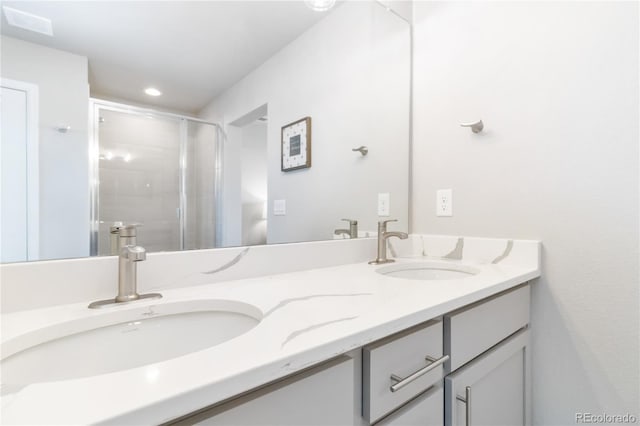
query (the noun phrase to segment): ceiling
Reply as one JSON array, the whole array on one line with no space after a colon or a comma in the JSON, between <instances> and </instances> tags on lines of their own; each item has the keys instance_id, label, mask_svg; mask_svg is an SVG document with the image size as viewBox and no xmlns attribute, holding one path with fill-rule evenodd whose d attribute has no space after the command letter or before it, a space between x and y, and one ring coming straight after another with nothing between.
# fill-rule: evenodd
<instances>
[{"instance_id":1,"label":"ceiling","mask_svg":"<svg viewBox=\"0 0 640 426\"><path fill-rule=\"evenodd\" d=\"M4 5L50 19L53 25L53 37L9 26L3 17L1 34L85 56L89 59L89 78L92 96L126 100L193 114L198 112L217 95L238 81L326 15L309 9L303 1L2 1ZM164 95L157 97L148 96L142 91L150 86L159 89Z\"/></svg>"}]
</instances>

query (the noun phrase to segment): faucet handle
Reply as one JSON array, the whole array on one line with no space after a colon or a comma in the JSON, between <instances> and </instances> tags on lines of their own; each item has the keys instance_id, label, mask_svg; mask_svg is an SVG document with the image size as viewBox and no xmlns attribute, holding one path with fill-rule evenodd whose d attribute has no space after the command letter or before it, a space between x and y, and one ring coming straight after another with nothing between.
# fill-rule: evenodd
<instances>
[{"instance_id":1,"label":"faucet handle","mask_svg":"<svg viewBox=\"0 0 640 426\"><path fill-rule=\"evenodd\" d=\"M143 247L139 246L124 246L121 251L121 255L125 257L129 260L133 262L143 261L146 260L146 251Z\"/></svg>"},{"instance_id":2,"label":"faucet handle","mask_svg":"<svg viewBox=\"0 0 640 426\"><path fill-rule=\"evenodd\" d=\"M357 220L347 219L342 219L340 220L349 222L350 225L357 225L358 223L358 221Z\"/></svg>"}]
</instances>

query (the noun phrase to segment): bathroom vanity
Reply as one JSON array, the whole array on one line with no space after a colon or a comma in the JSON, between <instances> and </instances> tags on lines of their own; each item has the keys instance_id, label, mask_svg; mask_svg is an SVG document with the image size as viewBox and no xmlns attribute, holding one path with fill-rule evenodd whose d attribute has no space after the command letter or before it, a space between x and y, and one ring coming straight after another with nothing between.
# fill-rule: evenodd
<instances>
[{"instance_id":1,"label":"bathroom vanity","mask_svg":"<svg viewBox=\"0 0 640 426\"><path fill-rule=\"evenodd\" d=\"M382 339L313 367L232 399L168 423L178 425L336 425L402 425L407 426L444 425L470 425L472 416L475 424L530 425L529 410L529 285L525 284Z\"/></svg>"},{"instance_id":2,"label":"bathroom vanity","mask_svg":"<svg viewBox=\"0 0 640 426\"><path fill-rule=\"evenodd\" d=\"M412 235L406 240L394 240L389 247L397 262L377 267L366 263L376 255L376 239L283 245L249 252L237 249L150 255L146 266L153 265L156 286L141 274L141 290L161 292L163 297L99 310L86 308L89 301L17 310L2 315L3 423L165 424L408 425L529 424L529 325L530 281L540 276L540 242L528 241ZM351 252L351 263L243 278L243 265L278 263L285 251L304 263L324 249L339 257ZM117 259L45 262L27 272L28 265L5 265L2 272L18 285L21 277L54 276L53 270L65 262L66 270L88 270L86 262L103 262L105 268ZM32 365L25 355L32 351L46 351L57 344L67 344L66 352L41 352ZM181 263L191 271L172 271L171 255L192 259ZM227 265L223 277L207 273L213 263ZM69 294L83 281L77 277L69 283ZM129 339L120 354L111 347L122 348L124 339ZM102 339L106 352L96 351ZM23 368L11 367L19 359ZM52 369L58 377L46 377ZM102 267L94 263L94 273ZM160 286L159 276L167 276ZM28 370L32 376L19 376Z\"/></svg>"}]
</instances>

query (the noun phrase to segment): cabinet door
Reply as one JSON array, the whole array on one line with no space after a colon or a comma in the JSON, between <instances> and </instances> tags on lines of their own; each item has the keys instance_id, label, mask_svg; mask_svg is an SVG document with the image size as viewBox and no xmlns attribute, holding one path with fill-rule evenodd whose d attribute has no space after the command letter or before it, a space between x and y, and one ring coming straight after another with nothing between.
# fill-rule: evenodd
<instances>
[{"instance_id":1,"label":"cabinet door","mask_svg":"<svg viewBox=\"0 0 640 426\"><path fill-rule=\"evenodd\" d=\"M444 393L441 384L438 384L409 402L390 415L382 419L376 426L443 426L443 415Z\"/></svg>"},{"instance_id":2,"label":"cabinet door","mask_svg":"<svg viewBox=\"0 0 640 426\"><path fill-rule=\"evenodd\" d=\"M450 426L513 426L529 424L529 405L528 342L529 338L528 329L524 329L445 378L445 425Z\"/></svg>"},{"instance_id":3,"label":"cabinet door","mask_svg":"<svg viewBox=\"0 0 640 426\"><path fill-rule=\"evenodd\" d=\"M353 425L355 397L354 386L354 361L346 356L334 360L287 378L224 403L194 414L173 423L175 425L208 425L229 426L238 425L303 426L308 425L327 426L334 425L338 426Z\"/></svg>"}]
</instances>

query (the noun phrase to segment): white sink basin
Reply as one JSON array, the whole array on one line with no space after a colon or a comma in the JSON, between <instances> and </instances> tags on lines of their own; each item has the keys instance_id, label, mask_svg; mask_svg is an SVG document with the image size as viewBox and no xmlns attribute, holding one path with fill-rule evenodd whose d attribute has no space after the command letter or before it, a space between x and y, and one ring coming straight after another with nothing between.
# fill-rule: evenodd
<instances>
[{"instance_id":1,"label":"white sink basin","mask_svg":"<svg viewBox=\"0 0 640 426\"><path fill-rule=\"evenodd\" d=\"M399 263L377 269L376 272L383 275L396 278L415 280L446 280L467 278L477 274L479 270L470 266L457 264L451 264L443 262L413 262L411 263Z\"/></svg>"},{"instance_id":2,"label":"white sink basin","mask_svg":"<svg viewBox=\"0 0 640 426\"><path fill-rule=\"evenodd\" d=\"M15 338L2 344L2 385L24 385L32 383L65 380L114 372L156 363L215 346L247 332L259 324L262 314L260 310L245 303L223 300L195 300L136 307L131 305L95 315L51 326Z\"/></svg>"}]
</instances>

